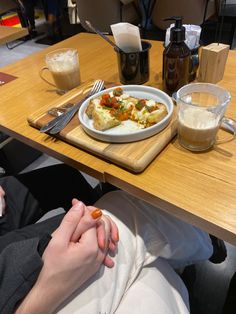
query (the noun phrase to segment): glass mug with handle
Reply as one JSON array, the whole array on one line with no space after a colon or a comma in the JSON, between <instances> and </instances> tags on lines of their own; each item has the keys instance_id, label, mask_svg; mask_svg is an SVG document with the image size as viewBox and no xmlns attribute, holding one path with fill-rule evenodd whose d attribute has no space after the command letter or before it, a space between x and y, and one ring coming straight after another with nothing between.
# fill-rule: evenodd
<instances>
[{"instance_id":1,"label":"glass mug with handle","mask_svg":"<svg viewBox=\"0 0 236 314\"><path fill-rule=\"evenodd\" d=\"M70 90L79 85L81 81L80 76L80 72L78 54L78 50L71 48L63 48L51 52L47 54L45 58L46 66L40 70L40 77L46 82L51 85L55 87L60 91L66 91ZM46 79L43 75L45 70L49 70L55 83L53 83Z\"/></svg>"},{"instance_id":2,"label":"glass mug with handle","mask_svg":"<svg viewBox=\"0 0 236 314\"><path fill-rule=\"evenodd\" d=\"M178 135L179 144L185 148L192 151L204 151L209 149L216 144L224 143L235 138L236 132L236 123L233 119L224 117L225 112L231 100L231 96L229 92L217 85L208 83L193 83L184 86L177 91L176 97L177 103ZM222 139L217 139L217 135L218 131L221 127L232 133L228 136Z\"/></svg>"}]
</instances>

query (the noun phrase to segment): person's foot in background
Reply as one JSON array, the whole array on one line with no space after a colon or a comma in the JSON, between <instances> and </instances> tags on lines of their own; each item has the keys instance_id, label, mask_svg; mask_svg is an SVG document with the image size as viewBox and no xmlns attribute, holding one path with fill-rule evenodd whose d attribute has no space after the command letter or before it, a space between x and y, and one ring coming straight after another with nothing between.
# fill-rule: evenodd
<instances>
[{"instance_id":1,"label":"person's foot in background","mask_svg":"<svg viewBox=\"0 0 236 314\"><path fill-rule=\"evenodd\" d=\"M38 32L37 32L35 27L33 28L29 28L29 34L31 38L36 38L38 36Z\"/></svg>"}]
</instances>

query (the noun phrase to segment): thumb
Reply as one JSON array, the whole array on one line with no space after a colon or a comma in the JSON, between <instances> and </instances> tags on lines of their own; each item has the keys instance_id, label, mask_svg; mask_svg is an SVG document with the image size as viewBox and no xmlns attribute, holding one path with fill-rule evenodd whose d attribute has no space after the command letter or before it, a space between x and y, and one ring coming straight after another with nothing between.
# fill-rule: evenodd
<instances>
[{"instance_id":1,"label":"thumb","mask_svg":"<svg viewBox=\"0 0 236 314\"><path fill-rule=\"evenodd\" d=\"M57 230L56 236L58 240L62 243L69 243L73 234L77 227L77 226L81 219L84 214L85 209L85 205L82 202L78 201L71 208L64 217L60 225Z\"/></svg>"},{"instance_id":2,"label":"thumb","mask_svg":"<svg viewBox=\"0 0 236 314\"><path fill-rule=\"evenodd\" d=\"M79 201L78 199L74 198L72 200L72 206L76 205Z\"/></svg>"}]
</instances>

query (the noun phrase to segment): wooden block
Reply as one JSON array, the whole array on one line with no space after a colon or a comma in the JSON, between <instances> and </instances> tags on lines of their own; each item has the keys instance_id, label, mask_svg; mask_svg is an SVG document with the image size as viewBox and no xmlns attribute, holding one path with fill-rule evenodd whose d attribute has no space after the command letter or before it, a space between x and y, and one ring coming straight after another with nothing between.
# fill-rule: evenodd
<instances>
[{"instance_id":1,"label":"wooden block","mask_svg":"<svg viewBox=\"0 0 236 314\"><path fill-rule=\"evenodd\" d=\"M226 63L230 46L223 44L213 43L203 48L202 49L202 53L201 53L199 70L198 81L202 82L215 83L219 82L223 77Z\"/></svg>"}]
</instances>

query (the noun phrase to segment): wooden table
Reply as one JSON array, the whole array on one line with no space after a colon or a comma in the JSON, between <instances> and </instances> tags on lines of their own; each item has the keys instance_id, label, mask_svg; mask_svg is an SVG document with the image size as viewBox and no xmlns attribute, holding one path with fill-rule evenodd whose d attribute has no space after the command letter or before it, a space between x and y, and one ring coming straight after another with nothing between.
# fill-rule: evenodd
<instances>
[{"instance_id":1,"label":"wooden table","mask_svg":"<svg viewBox=\"0 0 236 314\"><path fill-rule=\"evenodd\" d=\"M3 44L8 43L15 40L19 39L27 35L28 35L28 29L26 28L19 28L7 26L0 26L0 44Z\"/></svg>"},{"instance_id":2,"label":"wooden table","mask_svg":"<svg viewBox=\"0 0 236 314\"><path fill-rule=\"evenodd\" d=\"M82 80L86 81L95 78L99 78L109 81L118 81L117 65L116 56L112 49L106 42L96 35L90 34L80 34L75 36L6 67L1 69L0 71L17 76L17 79L1 87L0 118L0 129L10 135L87 173L101 180L109 182L151 203L172 214L209 232L235 245L236 237L236 140L223 144L216 149L205 153L193 153L180 148L176 139L171 142L141 174L133 174L117 166L113 165L59 140L55 140L33 128L28 125L26 119L30 114L45 104L49 104L60 97L54 92L49 92L50 87L39 78L38 72L44 64L44 57L47 52L62 47L74 47L78 49L80 58ZM224 80L218 84L230 90L232 97L232 101L227 114L236 120L236 52L230 50ZM152 47L150 52L151 64L151 74L149 84L156 87L161 87L161 76L163 43L151 41Z\"/></svg>"}]
</instances>

